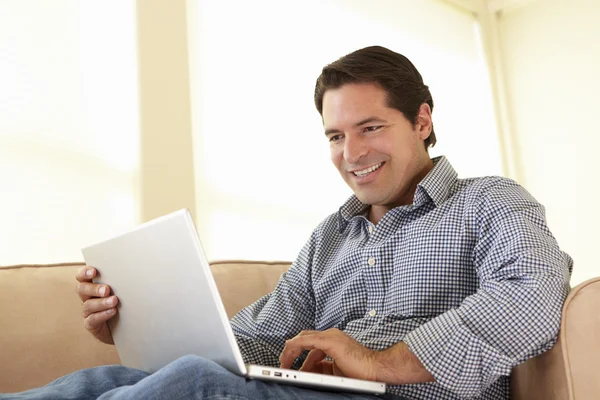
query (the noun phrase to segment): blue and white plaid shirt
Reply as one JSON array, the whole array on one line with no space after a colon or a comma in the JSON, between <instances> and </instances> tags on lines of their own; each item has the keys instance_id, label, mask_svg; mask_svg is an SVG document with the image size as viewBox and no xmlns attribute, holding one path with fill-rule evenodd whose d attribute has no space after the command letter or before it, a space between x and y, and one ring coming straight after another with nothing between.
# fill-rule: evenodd
<instances>
[{"instance_id":1,"label":"blue and white plaid shirt","mask_svg":"<svg viewBox=\"0 0 600 400\"><path fill-rule=\"evenodd\" d=\"M413 204L392 209L374 226L367 218L369 208L353 196L334 214L325 219L315 230L288 272L283 274L274 292L241 311L231 322L246 363L278 366L285 340L304 330L340 329L370 349L383 350L403 340L437 380L433 383L388 386L388 392L412 399L509 399L509 374L514 366L551 348L555 342L560 323L562 305L568 293L572 259L561 251L546 225L543 207L516 182L500 177L460 179L448 161L441 157L434 160L435 166L417 187ZM298 359L294 367L299 367L304 359Z\"/></svg>"}]
</instances>

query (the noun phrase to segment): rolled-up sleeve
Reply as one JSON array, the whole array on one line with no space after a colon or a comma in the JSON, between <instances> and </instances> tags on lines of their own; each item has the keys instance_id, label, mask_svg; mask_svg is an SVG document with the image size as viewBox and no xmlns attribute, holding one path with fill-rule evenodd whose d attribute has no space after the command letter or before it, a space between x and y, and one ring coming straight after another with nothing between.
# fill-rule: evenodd
<instances>
[{"instance_id":1,"label":"rolled-up sleeve","mask_svg":"<svg viewBox=\"0 0 600 400\"><path fill-rule=\"evenodd\" d=\"M471 210L479 238L473 252L473 259L479 281L479 291L465 299L459 307L446 312L410 332L403 340L433 375L438 383L463 398L477 397L501 376L507 376L516 365L551 348L554 344L559 330L562 306L569 291L569 282L573 261L567 254L561 251L547 227L543 207L521 187L512 181L501 180L482 191L480 199Z\"/></svg>"}]
</instances>

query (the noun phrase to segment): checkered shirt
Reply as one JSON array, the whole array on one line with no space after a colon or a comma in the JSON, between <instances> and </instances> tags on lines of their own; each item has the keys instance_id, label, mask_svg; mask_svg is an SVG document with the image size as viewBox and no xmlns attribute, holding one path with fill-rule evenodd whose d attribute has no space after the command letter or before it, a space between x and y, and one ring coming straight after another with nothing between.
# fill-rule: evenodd
<instances>
[{"instance_id":1,"label":"checkered shirt","mask_svg":"<svg viewBox=\"0 0 600 400\"><path fill-rule=\"evenodd\" d=\"M543 207L524 189L513 181L499 177L460 179L445 157L434 158L434 167L416 188L413 204L391 209L376 226L367 220L368 207L353 196L335 213L324 220L314 231L290 269L282 275L276 289L236 315L231 322L246 363L278 366L285 340L304 330L322 330L338 328L370 349L383 350L403 340L437 381L430 383L388 386L388 392L411 399L509 399L509 374L514 366L551 348L555 342L560 323L562 305L568 293L572 259L560 249L546 225ZM293 364L298 369L307 352Z\"/></svg>"}]
</instances>

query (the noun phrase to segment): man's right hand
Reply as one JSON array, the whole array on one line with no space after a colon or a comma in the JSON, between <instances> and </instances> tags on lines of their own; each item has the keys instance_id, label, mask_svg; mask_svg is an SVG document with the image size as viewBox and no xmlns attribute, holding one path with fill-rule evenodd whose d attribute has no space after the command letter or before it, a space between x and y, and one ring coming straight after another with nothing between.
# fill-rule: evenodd
<instances>
[{"instance_id":1,"label":"man's right hand","mask_svg":"<svg viewBox=\"0 0 600 400\"><path fill-rule=\"evenodd\" d=\"M117 312L118 297L111 295L111 290L109 285L92 283L92 279L97 275L97 269L86 266L78 270L76 277L78 284L76 290L83 303L82 306L82 315L84 319L84 325L86 329L102 342L108 344L114 344L112 336L107 324L107 321L115 316Z\"/></svg>"}]
</instances>

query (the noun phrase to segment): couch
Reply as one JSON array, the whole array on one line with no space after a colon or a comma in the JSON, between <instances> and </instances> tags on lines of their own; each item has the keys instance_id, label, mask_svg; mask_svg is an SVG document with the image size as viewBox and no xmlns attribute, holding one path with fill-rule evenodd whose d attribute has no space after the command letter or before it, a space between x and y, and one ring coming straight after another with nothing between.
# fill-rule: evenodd
<instances>
[{"instance_id":1,"label":"couch","mask_svg":"<svg viewBox=\"0 0 600 400\"><path fill-rule=\"evenodd\" d=\"M58 377L79 369L120 362L114 347L100 343L84 330L81 314L81 303L75 292L76 283L74 275L83 262L45 265L21 265L0 267L0 393L19 391L43 385ZM516 367L511 378L512 398L532 400L576 399L583 400L600 399L600 345L596 335L600 335L600 277L578 285L570 294L564 306L562 324L558 343L553 349ZM229 317L233 315L246 305L272 290L280 276L291 265L286 262L221 261L210 264Z\"/></svg>"}]
</instances>

